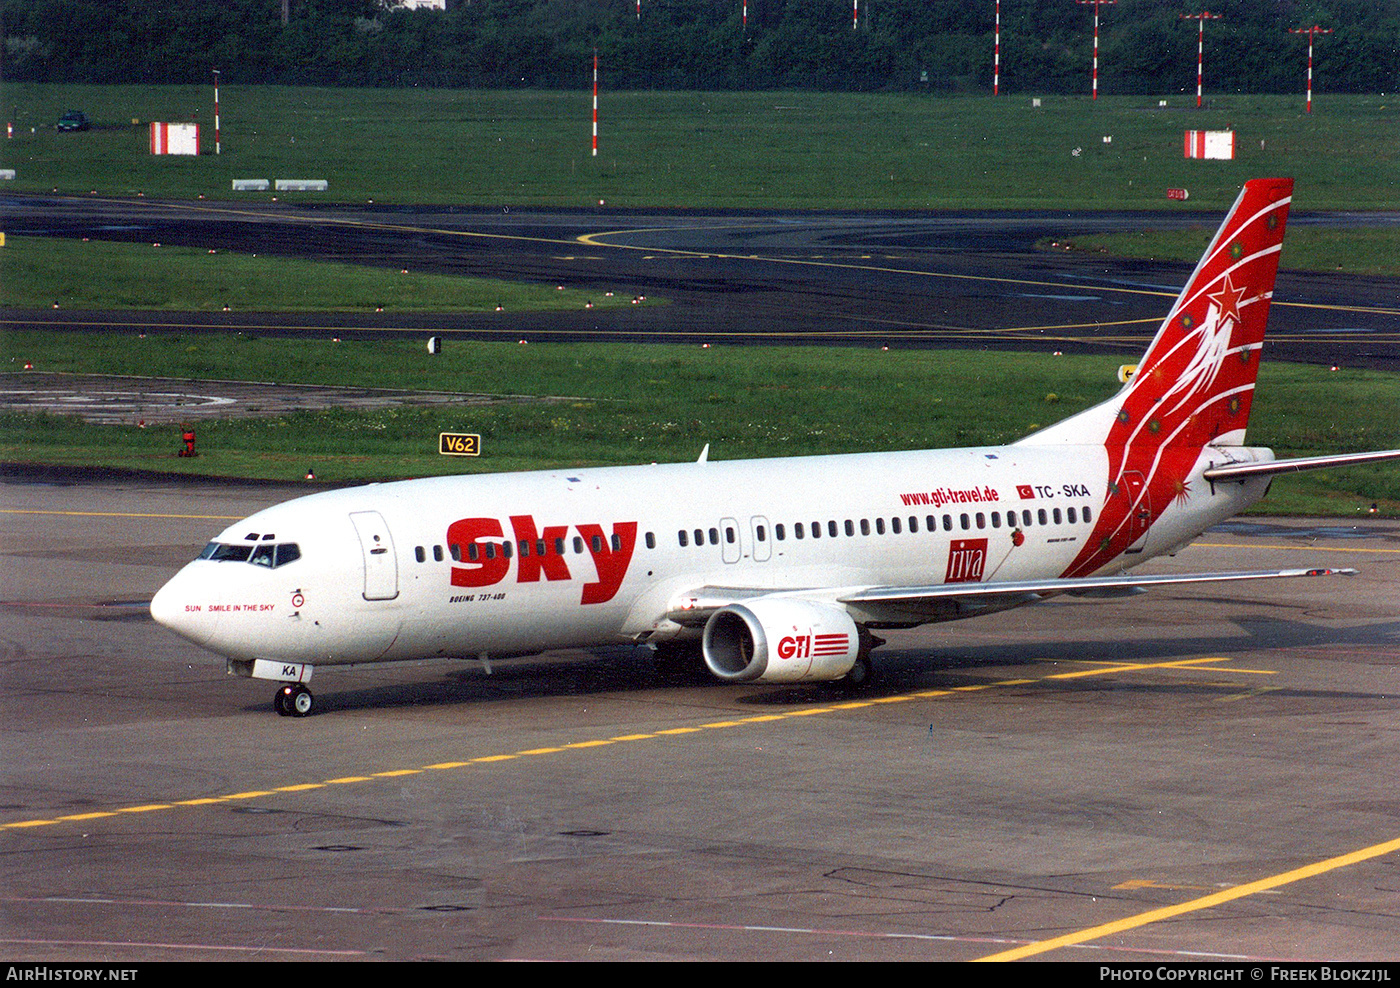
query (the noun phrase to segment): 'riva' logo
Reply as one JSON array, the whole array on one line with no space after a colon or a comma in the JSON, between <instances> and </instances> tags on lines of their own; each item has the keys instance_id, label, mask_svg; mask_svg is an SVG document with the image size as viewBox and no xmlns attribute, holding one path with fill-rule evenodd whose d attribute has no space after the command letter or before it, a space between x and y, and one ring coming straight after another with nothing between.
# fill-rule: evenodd
<instances>
[{"instance_id":1,"label":"'riva' logo","mask_svg":"<svg viewBox=\"0 0 1400 988\"><path fill-rule=\"evenodd\" d=\"M955 540L951 541L944 583L980 582L982 580L987 556L988 538Z\"/></svg>"}]
</instances>

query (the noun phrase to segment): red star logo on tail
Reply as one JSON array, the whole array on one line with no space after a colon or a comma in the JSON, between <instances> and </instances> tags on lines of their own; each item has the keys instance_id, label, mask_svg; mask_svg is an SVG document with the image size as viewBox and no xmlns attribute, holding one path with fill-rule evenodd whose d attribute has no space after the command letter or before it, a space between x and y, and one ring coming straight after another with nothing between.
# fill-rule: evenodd
<instances>
[{"instance_id":1,"label":"red star logo on tail","mask_svg":"<svg viewBox=\"0 0 1400 988\"><path fill-rule=\"evenodd\" d=\"M1209 300L1215 303L1219 313L1217 323L1229 319L1238 324L1240 320L1240 304L1247 289L1234 287L1228 274L1223 279L1223 286L1219 292L1208 295Z\"/></svg>"}]
</instances>

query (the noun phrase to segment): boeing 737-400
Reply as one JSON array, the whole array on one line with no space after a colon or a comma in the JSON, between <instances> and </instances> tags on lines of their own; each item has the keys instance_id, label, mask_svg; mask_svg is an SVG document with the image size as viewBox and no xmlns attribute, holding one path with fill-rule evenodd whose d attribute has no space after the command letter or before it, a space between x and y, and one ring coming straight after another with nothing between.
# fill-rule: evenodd
<instances>
[{"instance_id":1,"label":"boeing 737-400","mask_svg":"<svg viewBox=\"0 0 1400 988\"><path fill-rule=\"evenodd\" d=\"M572 469L412 480L317 493L268 508L225 530L155 595L150 612L163 626L226 658L230 672L280 682L274 709L301 717L314 707L307 684L315 666L451 657L489 659L619 643L697 646L713 675L733 682L864 681L878 630L976 616L1063 594L1109 594L1168 584L1329 574L1346 571L1312 569L1138 576L1130 569L1172 551L1260 499L1277 473L1400 456L1392 451L1277 461L1270 450L1243 445L1293 184L1290 178L1248 181L1130 378L1113 398L1007 446L748 460Z\"/></svg>"}]
</instances>

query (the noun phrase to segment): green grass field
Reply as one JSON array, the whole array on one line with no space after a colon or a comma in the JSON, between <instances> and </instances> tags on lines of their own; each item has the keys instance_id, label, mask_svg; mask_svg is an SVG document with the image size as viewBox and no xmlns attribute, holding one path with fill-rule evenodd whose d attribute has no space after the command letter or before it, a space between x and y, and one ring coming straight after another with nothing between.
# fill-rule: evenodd
<instances>
[{"instance_id":1,"label":"green grass field","mask_svg":"<svg viewBox=\"0 0 1400 988\"><path fill-rule=\"evenodd\" d=\"M18 131L0 150L16 191L177 198L209 197L265 200L268 194L231 192L234 178L325 178L328 193L283 193L292 201L578 206L821 209L1033 208L1224 209L1247 177L1291 174L1298 182L1296 209L1391 209L1400 198L1400 106L1395 96L1317 96L1313 114L1304 114L1300 96L1212 95L1207 110L1177 93L1161 108L1156 97L1051 97L1035 109L1030 96L936 97L911 94L603 92L600 104L600 155L590 155L591 97L586 92L222 87L222 155L213 155L212 87L5 85L0 96ZM180 158L148 154L148 122L200 122L204 155ZM1226 162L1183 159L1183 132L1188 129L1235 129L1238 158ZM69 107L85 110L97 126L85 134L57 134L52 124ZM1164 197L1167 187L1189 188L1189 202L1175 205Z\"/></svg>"},{"instance_id":2,"label":"green grass field","mask_svg":"<svg viewBox=\"0 0 1400 988\"><path fill-rule=\"evenodd\" d=\"M309 311L416 312L551 311L631 306L632 297L495 280L401 271L343 263L322 262L150 244L132 244L36 237L9 237L0 256L0 306L22 308L102 309L302 312ZM640 304L656 304L659 300L649 298Z\"/></svg>"},{"instance_id":3,"label":"green grass field","mask_svg":"<svg viewBox=\"0 0 1400 988\"><path fill-rule=\"evenodd\" d=\"M0 146L13 192L265 202L270 194L231 192L233 178L326 178L330 192L283 194L301 202L771 209L1081 209L1224 210L1248 177L1294 175L1296 209L1382 209L1400 202L1400 116L1391 97L1320 97L1310 117L1297 97L1216 96L1201 112L1176 95L1165 109L1152 97L1046 98L1037 109L1028 96L939 98L905 94L730 93L603 93L600 156L589 154L589 96L582 92L223 88L223 155L212 155L212 91L204 87L3 86L0 97L18 133ZM459 390L576 396L574 401L487 405L464 415L439 409L318 413L202 425L200 459L179 460L174 431L90 426L63 417L10 415L0 420L0 457L7 460L283 478L364 479L447 472L692 459L709 442L716 458L999 443L1066 416L1114 391L1117 359L853 350L455 344L433 361L415 343L333 344L217 336L132 338L8 332L0 341L5 366L107 373L160 373L172 376ZM0 305L221 308L240 284L262 286L237 308L311 309L402 305L410 293L429 309L587 303L583 298L530 291L502 304L503 285L416 278L312 266L280 280L251 258L129 246L35 243L15 237L0 253ZM1250 439L1290 455L1399 447L1394 376L1283 365L1264 366ZM1276 482L1267 510L1349 515L1378 504L1386 514L1400 514L1400 478L1391 466L1309 474ZM1394 251L1393 234L1378 229L1296 252L1323 271ZM204 154L195 159L150 156L146 123L193 120L202 123ZM1184 160L1183 129L1236 129L1239 158L1230 162ZM435 453L438 431L479 431L487 453L480 461L449 460ZM1130 247L1190 260L1210 233L1188 231ZM84 134L57 135L52 125L67 108L84 109L97 125ZM368 280L315 295L310 283L362 277ZM1191 189L1187 204L1165 199L1169 186Z\"/></svg>"},{"instance_id":4,"label":"green grass field","mask_svg":"<svg viewBox=\"0 0 1400 988\"><path fill-rule=\"evenodd\" d=\"M1118 358L834 348L771 348L472 343L449 341L442 354L431 357L418 343L300 341L217 335L148 337L12 332L0 336L0 347L14 366L29 362L42 371L145 373L159 366L161 375L495 393L507 381L513 393L566 399L452 409L403 407L380 412L305 412L274 419L237 419L199 425L199 459L177 458L178 428L100 427L54 415L0 415L0 459L293 480L312 468L322 481L364 480L446 473L691 460L707 442L715 459L1005 443L1114 394ZM1251 439L1286 456L1400 447L1393 374L1265 363L1251 421ZM1386 515L1400 515L1400 470L1383 465L1305 474L1279 480L1266 506L1273 511L1354 515L1375 502ZM439 456L436 437L442 430L482 434L485 455L472 460ZM22 372L8 386L22 387Z\"/></svg>"}]
</instances>

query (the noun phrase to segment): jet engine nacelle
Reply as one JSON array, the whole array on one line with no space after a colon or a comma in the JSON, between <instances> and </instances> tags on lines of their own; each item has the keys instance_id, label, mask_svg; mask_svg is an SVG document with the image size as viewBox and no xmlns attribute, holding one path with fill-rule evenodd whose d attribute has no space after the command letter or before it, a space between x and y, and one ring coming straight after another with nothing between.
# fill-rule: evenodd
<instances>
[{"instance_id":1,"label":"jet engine nacelle","mask_svg":"<svg viewBox=\"0 0 1400 988\"><path fill-rule=\"evenodd\" d=\"M861 638L856 624L843 609L822 603L786 598L761 598L741 604L730 604L716 611L706 623L703 635L703 655L710 672L725 681L797 682L809 680L835 680L844 677L856 664Z\"/></svg>"}]
</instances>

